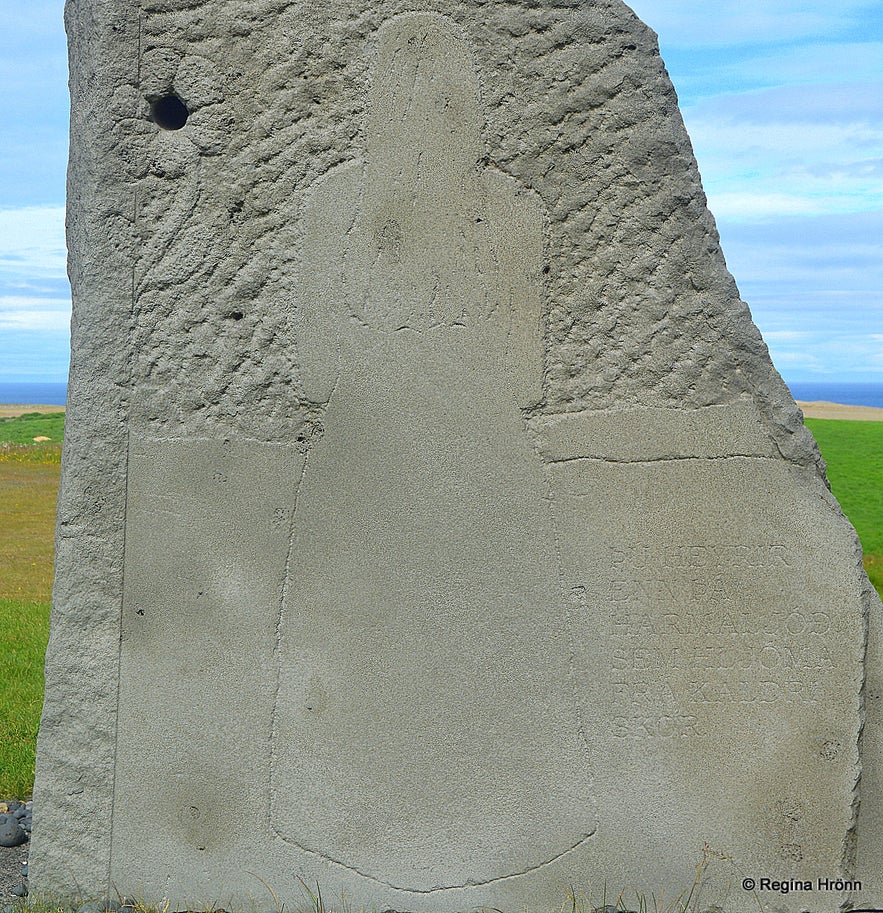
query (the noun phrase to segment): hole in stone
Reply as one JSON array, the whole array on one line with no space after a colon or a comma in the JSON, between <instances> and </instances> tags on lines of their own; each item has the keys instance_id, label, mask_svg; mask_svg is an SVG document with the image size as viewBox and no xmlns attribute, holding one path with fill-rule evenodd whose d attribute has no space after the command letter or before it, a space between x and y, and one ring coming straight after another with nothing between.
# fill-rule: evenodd
<instances>
[{"instance_id":1,"label":"hole in stone","mask_svg":"<svg viewBox=\"0 0 883 913\"><path fill-rule=\"evenodd\" d=\"M228 316L227 314L228 318L236 321L241 320L244 316L243 312L237 310L232 312Z\"/></svg>"},{"instance_id":2,"label":"hole in stone","mask_svg":"<svg viewBox=\"0 0 883 913\"><path fill-rule=\"evenodd\" d=\"M189 111L180 98L173 94L168 94L153 101L151 105L151 119L161 128L167 130L177 130L182 128L186 123L189 115Z\"/></svg>"}]
</instances>

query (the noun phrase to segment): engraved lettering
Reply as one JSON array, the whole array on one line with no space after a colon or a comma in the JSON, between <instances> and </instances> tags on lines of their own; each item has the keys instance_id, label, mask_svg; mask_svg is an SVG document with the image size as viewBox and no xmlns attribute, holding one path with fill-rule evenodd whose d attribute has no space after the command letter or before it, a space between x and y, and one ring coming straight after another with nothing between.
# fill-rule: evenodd
<instances>
[{"instance_id":1,"label":"engraved lettering","mask_svg":"<svg viewBox=\"0 0 883 913\"><path fill-rule=\"evenodd\" d=\"M816 704L813 675L832 666L833 660L824 643L835 623L828 613L809 606L781 603L782 595L774 590L758 597L757 582L764 579L763 570L792 565L788 547L777 543L739 543L650 545L642 543L610 546L599 566L607 568L607 577L572 585L569 598L583 610L592 610L598 618L600 634L608 644L608 663L617 675L609 696L620 711L614 729L615 737L672 738L696 732L700 717L683 714L688 706L731 704L763 707L776 704ZM764 601L746 606L746 598ZM606 604L610 611L598 611Z\"/></svg>"}]
</instances>

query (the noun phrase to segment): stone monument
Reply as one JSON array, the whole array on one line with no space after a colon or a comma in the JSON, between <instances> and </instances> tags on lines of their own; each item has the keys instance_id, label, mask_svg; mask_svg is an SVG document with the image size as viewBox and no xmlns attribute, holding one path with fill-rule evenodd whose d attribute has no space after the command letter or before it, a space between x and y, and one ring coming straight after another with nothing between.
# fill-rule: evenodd
<instances>
[{"instance_id":1,"label":"stone monument","mask_svg":"<svg viewBox=\"0 0 883 913\"><path fill-rule=\"evenodd\" d=\"M333 903L425 913L558 908L566 885L599 901L631 888L664 907L689 891L704 853L701 904L738 912L761 901L777 911L832 911L849 902L881 902L881 605L862 571L859 542L826 486L823 461L728 272L655 35L619 0L350 0L330 5L296 1L142 0L140 5L68 0L72 98L69 228L74 309L68 422L57 526L57 570L35 794L32 894L139 897L179 909L266 907L268 886L289 910L315 885Z\"/></svg>"}]
</instances>

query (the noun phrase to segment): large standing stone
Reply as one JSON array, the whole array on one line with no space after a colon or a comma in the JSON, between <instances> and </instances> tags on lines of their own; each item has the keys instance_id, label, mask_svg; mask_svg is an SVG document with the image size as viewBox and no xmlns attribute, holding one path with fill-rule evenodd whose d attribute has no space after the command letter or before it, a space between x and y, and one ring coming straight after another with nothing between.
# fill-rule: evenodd
<instances>
[{"instance_id":1,"label":"large standing stone","mask_svg":"<svg viewBox=\"0 0 883 913\"><path fill-rule=\"evenodd\" d=\"M777 879L799 889L758 895L775 909L831 911L844 901L881 898L880 604L863 574L856 537L828 491L819 454L726 269L673 93L651 32L620 2L416 0L236 3L146 0L139 7L68 0L73 100L69 230L75 310L68 426L58 525L56 586L38 767L31 892L168 898L175 909L266 902L265 883L291 908L307 884L366 908L432 911L559 906L565 884L599 902L632 887L664 904L689 889L705 853L701 903L740 911L757 901L740 887L743 877Z\"/></svg>"}]
</instances>

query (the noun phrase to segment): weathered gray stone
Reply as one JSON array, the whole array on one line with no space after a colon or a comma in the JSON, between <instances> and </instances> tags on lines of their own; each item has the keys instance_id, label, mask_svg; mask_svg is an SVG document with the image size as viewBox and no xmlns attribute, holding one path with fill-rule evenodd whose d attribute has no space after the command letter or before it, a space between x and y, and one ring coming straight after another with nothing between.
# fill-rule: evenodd
<instances>
[{"instance_id":1,"label":"weathered gray stone","mask_svg":"<svg viewBox=\"0 0 883 913\"><path fill-rule=\"evenodd\" d=\"M728 274L676 102L651 32L617 1L344 0L337 4L147 0L139 6L68 0L73 105L69 237L74 305L70 394L57 538L57 574L39 750L31 887L36 895L165 897L175 909L266 904L266 885L290 908L310 885L366 908L427 911L558 906L566 884L598 904L627 887L669 902L690 887L704 858L700 906L746 909L742 877L816 882L816 889L759 895L771 909L829 911L847 900L881 902L881 607L862 570L857 538L828 491L819 453ZM863 891L818 888L818 879L864 881Z\"/></svg>"}]
</instances>

